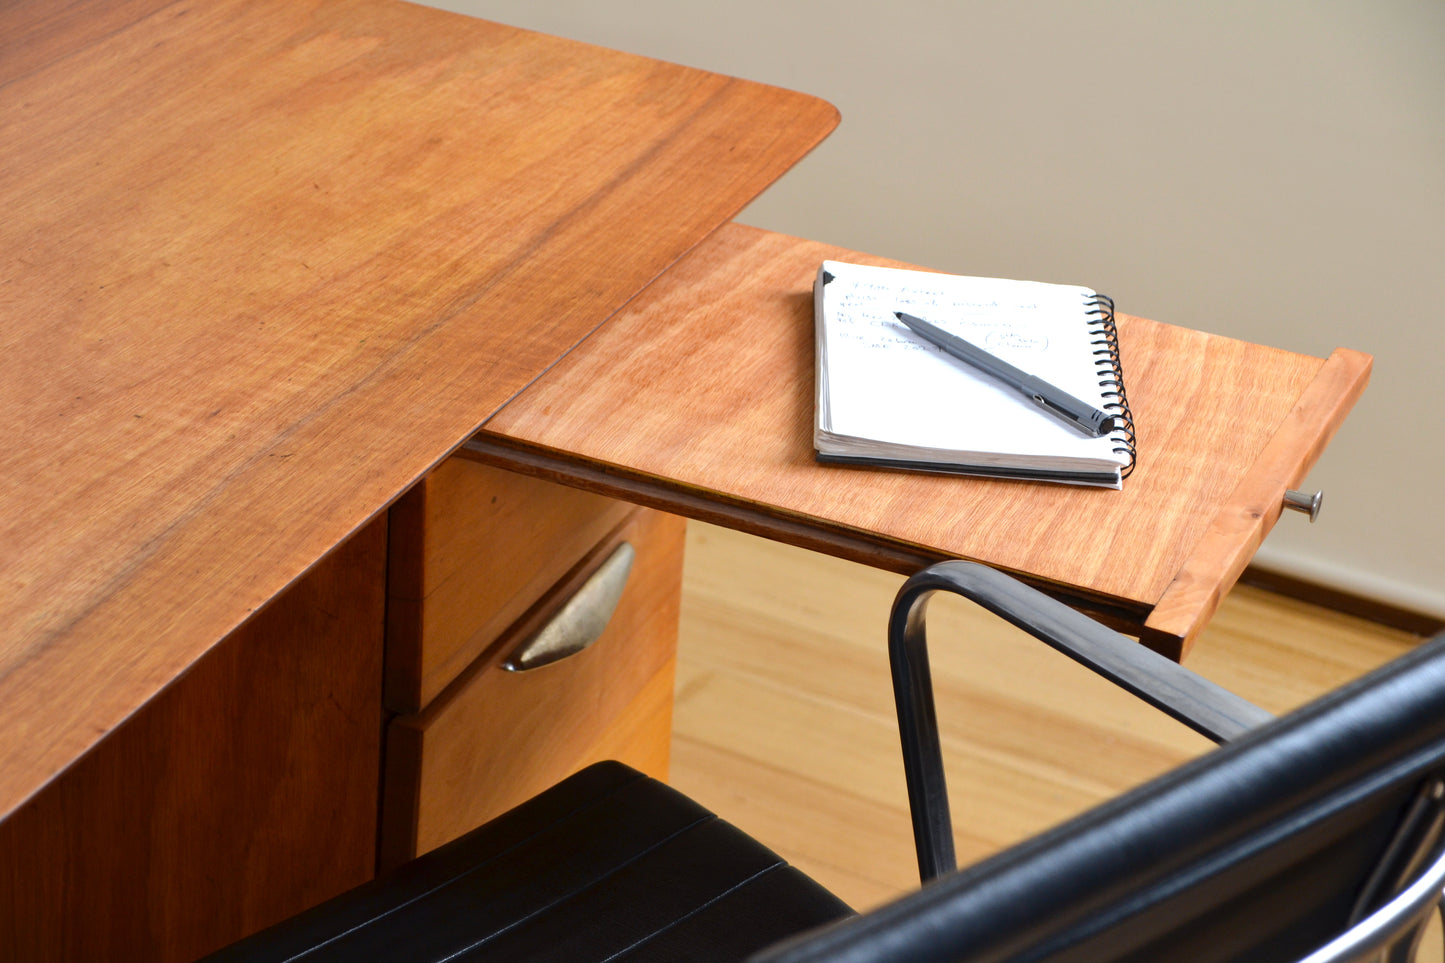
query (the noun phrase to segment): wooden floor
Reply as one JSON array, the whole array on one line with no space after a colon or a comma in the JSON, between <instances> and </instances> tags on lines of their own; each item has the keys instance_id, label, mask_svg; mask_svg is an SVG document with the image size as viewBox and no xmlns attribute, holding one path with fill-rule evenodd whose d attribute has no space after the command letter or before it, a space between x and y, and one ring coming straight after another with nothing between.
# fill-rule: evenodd
<instances>
[{"instance_id":1,"label":"wooden floor","mask_svg":"<svg viewBox=\"0 0 1445 963\"><path fill-rule=\"evenodd\" d=\"M686 565L672 769L672 783L775 849L861 910L917 885L884 643L886 614L900 577L718 528L691 522ZM966 864L1074 814L1209 748L1207 741L1139 703L1028 637L955 599L939 597L930 610L930 639L961 864ZM1417 638L1244 587L1233 592L1190 657L1189 666L1274 712L1289 709L1405 651Z\"/></svg>"}]
</instances>

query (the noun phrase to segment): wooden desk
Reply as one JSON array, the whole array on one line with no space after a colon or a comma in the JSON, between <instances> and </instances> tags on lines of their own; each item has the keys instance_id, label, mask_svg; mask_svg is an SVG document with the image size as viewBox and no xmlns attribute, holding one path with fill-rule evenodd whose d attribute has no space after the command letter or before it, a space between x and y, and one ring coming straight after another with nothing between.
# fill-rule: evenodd
<instances>
[{"instance_id":1,"label":"wooden desk","mask_svg":"<svg viewBox=\"0 0 1445 963\"><path fill-rule=\"evenodd\" d=\"M501 768L488 737L431 750L464 727L455 711L489 710L500 646L537 616L533 588L570 584L617 541L636 539L648 591L675 599L676 523L596 496L448 457L512 398L492 438L546 446L532 430L574 382L614 413L621 381L585 374L614 351L647 345L626 327L672 303L710 331L737 315L696 311L696 285L758 273L739 296L781 296L792 323L807 314L794 267L757 259L816 260L816 249L731 228L624 318L620 343L593 336L601 326L825 136L837 114L818 99L385 0L105 0L84 5L10 4L0 14L0 255L4 350L0 379L0 831L0 958L187 959L366 878L383 859L456 831L456 810L433 811L429 755L490 778ZM786 380L765 356L743 364L734 396L681 392L664 380L637 410L651 452L587 449L572 421L558 472L565 480L903 568L939 552L982 555L948 525L988 519L941 482L894 477L818 506L808 448L796 433L811 417L810 322L740 343L785 349ZM1215 568L1191 580L1193 559L1227 554L1241 565L1278 508L1252 498L1302 469L1363 383L1365 361L1347 352L1326 363L1210 339L1234 390L1267 389L1239 366L1265 357L1286 386L1263 403L1263 436L1308 439L1227 457L1219 472L1233 486L1180 542L1179 597L1223 591ZM1099 524L1065 492L1039 494L1021 557L996 560L1124 617L1169 607L1102 580L1122 546L1098 543L1084 573L1045 569L1044 526ZM629 726L656 732L670 696L666 644L635 660L615 726L586 752L630 744ZM397 667L396 653L457 627L452 591L500 569L521 588L486 605L443 653ZM1180 494L1135 476L1133 525L1190 527ZM770 416L784 419L787 451L719 477L716 460L749 450ZM747 416L693 476L698 423L724 429L740 403ZM622 603L625 624L667 642L647 622L647 600ZM682 423L654 420L666 404L712 405ZM703 328L673 327L710 372ZM563 674L597 692L596 665L583 661ZM506 771L496 803L537 774ZM1146 467L1156 433L1188 426L1140 426ZM1207 387L1178 374L1160 390L1202 392ZM941 533L889 530L886 519L907 518ZM1188 338L1138 321L1135 337ZM547 731L519 716L503 721L522 734ZM535 470L511 445L507 464ZM1215 538L1229 553L1198 551Z\"/></svg>"},{"instance_id":2,"label":"wooden desk","mask_svg":"<svg viewBox=\"0 0 1445 963\"><path fill-rule=\"evenodd\" d=\"M0 301L5 349L0 374L0 832L0 957L185 958L366 877L374 867L381 744L382 640L388 505L422 479L484 420L809 150L836 123L836 111L816 98L387 0L107 0L85 4L10 3L0 13Z\"/></svg>"},{"instance_id":3,"label":"wooden desk","mask_svg":"<svg viewBox=\"0 0 1445 963\"><path fill-rule=\"evenodd\" d=\"M1284 491L1299 484L1366 385L1372 360L1345 348L1323 360L1127 316L1119 318L1122 358L1138 435L1139 463L1122 491L821 466L813 458L814 371L813 276L824 258L901 267L897 262L731 224L714 235L575 351L492 418L463 454L486 462L653 505L906 573L942 558L970 558L1013 571L1078 606L1110 618L1180 659L1280 515Z\"/></svg>"}]
</instances>

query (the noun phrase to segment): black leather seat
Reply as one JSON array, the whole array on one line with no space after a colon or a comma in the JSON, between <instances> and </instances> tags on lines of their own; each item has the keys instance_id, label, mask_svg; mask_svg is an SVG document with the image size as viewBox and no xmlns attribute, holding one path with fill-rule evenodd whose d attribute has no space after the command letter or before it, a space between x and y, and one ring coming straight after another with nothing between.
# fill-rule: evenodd
<instances>
[{"instance_id":1,"label":"black leather seat","mask_svg":"<svg viewBox=\"0 0 1445 963\"><path fill-rule=\"evenodd\" d=\"M588 769L501 818L383 878L220 953L214 960L568 960L764 960L770 963L980 961L1308 960L1409 959L1422 922L1445 884L1441 837L1445 807L1445 636L1281 720L1268 721L1260 710L996 572L947 562L909 580L896 603L890 638L922 875L933 882L895 903L861 917L755 842L675 792L612 762ZM923 636L926 597L939 590L967 595L1200 729L1235 740L1157 780L973 867L955 872Z\"/></svg>"},{"instance_id":2,"label":"black leather seat","mask_svg":"<svg viewBox=\"0 0 1445 963\"><path fill-rule=\"evenodd\" d=\"M606 761L586 769L499 818L377 880L217 955L214 960L345 960L368 961L517 960L568 963L608 960L737 960L805 927L848 916L849 907L758 843L676 791L621 764Z\"/></svg>"}]
</instances>

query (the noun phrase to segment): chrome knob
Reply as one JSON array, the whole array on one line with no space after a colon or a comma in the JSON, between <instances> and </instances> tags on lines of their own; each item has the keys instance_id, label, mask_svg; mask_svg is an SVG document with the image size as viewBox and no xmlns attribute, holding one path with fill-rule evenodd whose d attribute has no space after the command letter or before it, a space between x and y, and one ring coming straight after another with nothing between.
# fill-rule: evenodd
<instances>
[{"instance_id":1,"label":"chrome knob","mask_svg":"<svg viewBox=\"0 0 1445 963\"><path fill-rule=\"evenodd\" d=\"M1323 492L1308 493L1294 490L1287 490L1284 496L1283 507L1308 514L1312 524L1317 520L1322 504Z\"/></svg>"}]
</instances>

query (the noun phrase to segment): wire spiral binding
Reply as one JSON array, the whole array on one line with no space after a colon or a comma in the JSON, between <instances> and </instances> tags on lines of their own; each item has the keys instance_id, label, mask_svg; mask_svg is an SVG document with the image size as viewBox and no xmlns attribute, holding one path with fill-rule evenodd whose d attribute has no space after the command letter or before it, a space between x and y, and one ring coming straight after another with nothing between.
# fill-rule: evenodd
<instances>
[{"instance_id":1,"label":"wire spiral binding","mask_svg":"<svg viewBox=\"0 0 1445 963\"><path fill-rule=\"evenodd\" d=\"M1128 461L1121 471L1121 477L1129 477L1137 462L1134 421L1125 389L1115 316L1114 300L1104 295L1092 294L1085 296L1091 331L1098 339L1091 342L1094 347L1095 365L1102 377L1099 383L1105 390L1103 395L1108 401L1102 407L1116 418L1110 437L1116 442L1115 453L1127 455Z\"/></svg>"}]
</instances>

